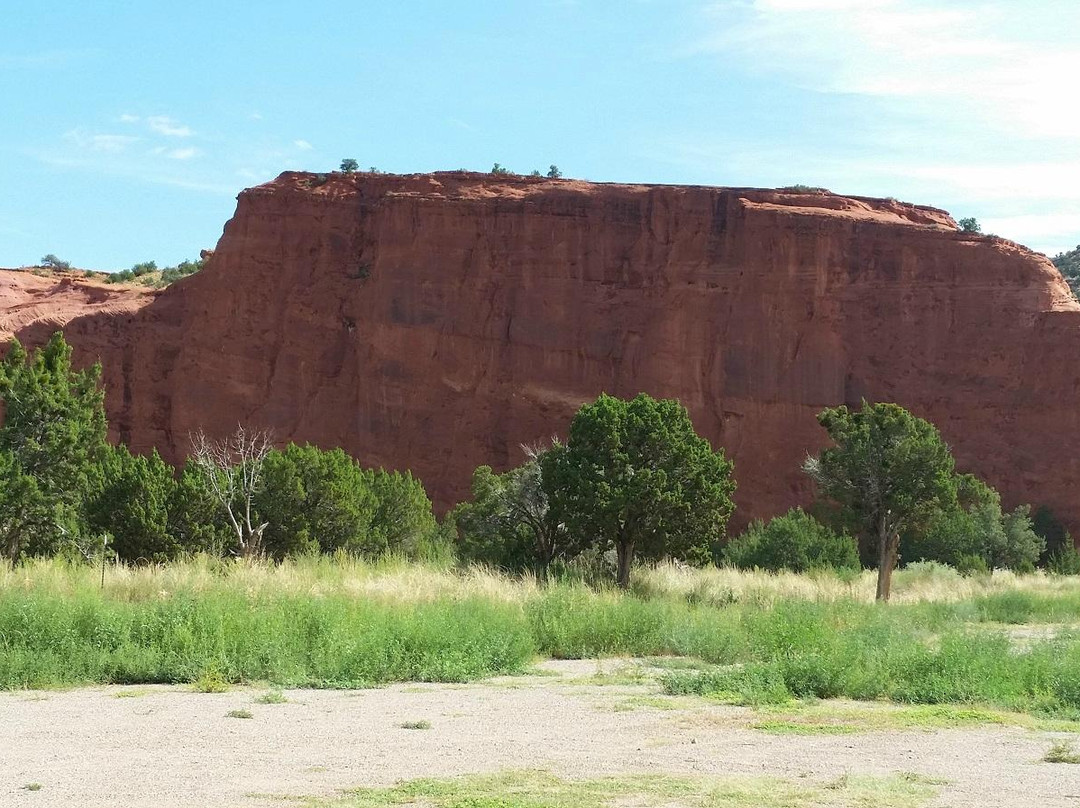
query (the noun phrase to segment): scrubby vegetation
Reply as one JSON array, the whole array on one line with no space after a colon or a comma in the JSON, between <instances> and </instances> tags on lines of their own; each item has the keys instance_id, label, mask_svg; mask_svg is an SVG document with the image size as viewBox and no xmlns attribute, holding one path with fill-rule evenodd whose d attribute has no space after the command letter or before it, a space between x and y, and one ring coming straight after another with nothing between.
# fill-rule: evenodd
<instances>
[{"instance_id":1,"label":"scrubby vegetation","mask_svg":"<svg viewBox=\"0 0 1080 808\"><path fill-rule=\"evenodd\" d=\"M1072 290L1074 295L1080 296L1080 244L1073 250L1060 253L1051 259L1069 285Z\"/></svg>"},{"instance_id":2,"label":"scrubby vegetation","mask_svg":"<svg viewBox=\"0 0 1080 808\"><path fill-rule=\"evenodd\" d=\"M435 552L438 527L422 484L407 473L366 470L340 450L324 451L313 446L270 449L258 457L238 456L221 467L199 462L200 454L178 473L157 455L135 456L125 447L108 445L99 366L76 372L71 365L71 350L59 333L30 356L16 340L0 365L0 395L5 411L0 431L0 557L13 561L35 556L165 562L187 552L250 555L250 524L260 525L258 554L278 559L290 554L331 553L340 549L371 557L387 551L420 554ZM241 511L249 530L239 530L236 517Z\"/></svg>"},{"instance_id":3,"label":"scrubby vegetation","mask_svg":"<svg viewBox=\"0 0 1080 808\"><path fill-rule=\"evenodd\" d=\"M278 563L229 561L207 557L144 569L110 565L103 586L95 568L56 560L34 560L0 571L0 687L33 687L108 682L268 681L278 686L351 686L398 680L458 681L525 670L537 655L564 658L677 655L703 660L699 670L672 670L663 681L668 692L713 694L744 703L774 703L793 698L842 696L923 704L980 704L1062 718L1080 718L1080 640L1071 628L1080 623L1080 584L1074 579L1006 573L966 579L941 564L914 565L895 574L895 602L888 610L873 605L874 576L819 572L812 576L654 565L641 568L629 591L586 584L586 570L566 570L547 584L474 568L464 570L392 559L371 562L341 554ZM1013 632L1023 624L1039 624L1041 635Z\"/></svg>"},{"instance_id":4,"label":"scrubby vegetation","mask_svg":"<svg viewBox=\"0 0 1080 808\"><path fill-rule=\"evenodd\" d=\"M837 533L800 509L793 509L786 514L775 518L766 523L759 520L752 523L745 532L727 544L723 552L724 560L740 569L759 569L777 572L783 570L806 572L816 569L859 569L860 565L857 547L853 537Z\"/></svg>"},{"instance_id":5,"label":"scrubby vegetation","mask_svg":"<svg viewBox=\"0 0 1080 808\"><path fill-rule=\"evenodd\" d=\"M107 283L133 283L154 288L163 288L180 279L196 273L202 269L205 263L202 258L194 261L186 260L174 266L159 269L154 261L150 261L138 263L128 269L108 274L105 279Z\"/></svg>"},{"instance_id":6,"label":"scrubby vegetation","mask_svg":"<svg viewBox=\"0 0 1080 808\"><path fill-rule=\"evenodd\" d=\"M279 686L352 686L399 680L461 681L524 670L536 657L683 656L701 660L695 669L670 671L666 690L752 704L835 697L928 704L960 703L1080 720L1080 558L1066 530L1047 509L1003 511L998 493L971 475L957 473L951 454L932 425L889 403L824 410L819 419L834 443L805 466L820 491L814 507L752 524L731 542L726 535L735 484L732 463L695 433L686 410L675 401L602 397L580 408L565 443L530 449L522 466L499 474L484 466L474 474L473 497L438 524L422 484L409 474L367 468L341 450L292 445L276 449L264 435L243 428L219 442L195 435L193 457L182 469L108 445L99 367L74 371L69 348L60 334L30 355L15 341L0 366L0 552L9 563L0 566L0 688L181 681L219 690L232 682L263 681ZM893 606L874 606L885 592Z\"/></svg>"}]
</instances>

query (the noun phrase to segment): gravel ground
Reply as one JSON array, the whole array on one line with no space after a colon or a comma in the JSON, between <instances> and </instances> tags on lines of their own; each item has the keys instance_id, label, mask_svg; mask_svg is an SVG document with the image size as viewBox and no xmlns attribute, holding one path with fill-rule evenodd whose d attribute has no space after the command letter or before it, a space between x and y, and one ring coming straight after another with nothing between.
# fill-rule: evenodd
<instances>
[{"instance_id":1,"label":"gravel ground","mask_svg":"<svg viewBox=\"0 0 1080 808\"><path fill-rule=\"evenodd\" d=\"M879 775L910 771L948 781L935 804L954 808L998 806L1080 807L1080 766L1040 762L1055 734L1000 727L959 730L870 732L848 735L774 736L740 726L746 710L680 699L678 709L659 709L633 701L657 692L655 685L596 685L587 678L599 671L597 662L546 663L549 675L501 679L470 685L402 685L363 691L287 691L288 704L256 704L260 690L242 689L205 695L180 687L106 687L58 692L0 693L0 804L8 808L164 808L255 808L280 804L284 795L327 795L358 785L390 785L399 780L540 767L565 777L589 777L633 772L699 775L762 775L829 780L845 773ZM401 723L430 721L430 730L402 729ZM226 716L232 710L250 710L251 720Z\"/></svg>"}]
</instances>

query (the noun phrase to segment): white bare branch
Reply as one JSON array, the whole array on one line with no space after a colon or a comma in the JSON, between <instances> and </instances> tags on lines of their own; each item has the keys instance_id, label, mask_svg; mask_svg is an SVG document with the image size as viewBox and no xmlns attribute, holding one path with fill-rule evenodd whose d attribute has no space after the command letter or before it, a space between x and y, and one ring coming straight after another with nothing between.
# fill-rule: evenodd
<instances>
[{"instance_id":1,"label":"white bare branch","mask_svg":"<svg viewBox=\"0 0 1080 808\"><path fill-rule=\"evenodd\" d=\"M267 524L253 524L252 502L261 485L264 459L274 446L270 431L252 429L239 424L232 434L220 440L211 440L202 429L189 436L192 449L192 460L203 472L212 493L222 507L237 538L240 554L247 559L261 555L262 536Z\"/></svg>"}]
</instances>

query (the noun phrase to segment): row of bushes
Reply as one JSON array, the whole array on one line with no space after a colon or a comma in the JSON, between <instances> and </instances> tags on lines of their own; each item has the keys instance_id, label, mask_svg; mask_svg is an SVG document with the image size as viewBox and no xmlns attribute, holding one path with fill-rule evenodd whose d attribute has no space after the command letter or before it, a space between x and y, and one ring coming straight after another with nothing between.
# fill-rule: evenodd
<instances>
[{"instance_id":1,"label":"row of bushes","mask_svg":"<svg viewBox=\"0 0 1080 808\"><path fill-rule=\"evenodd\" d=\"M269 451L241 469L218 469L189 460L179 473L153 452L148 456L133 455L126 447L108 445L99 366L75 373L71 366L71 350L59 333L31 357L16 340L0 365L0 397L5 411L0 431L0 557L16 560L26 556L98 557L104 547L121 560L167 561L181 553L208 552L223 554L238 552L245 536L237 531L235 515L242 512L246 522L257 525L261 553L277 559L300 553L345 551L369 557L387 552L424 553L437 541L438 526L422 484L410 474L364 469L343 451L293 445ZM255 486L221 486L220 473L238 471Z\"/></svg>"},{"instance_id":2,"label":"row of bushes","mask_svg":"<svg viewBox=\"0 0 1080 808\"><path fill-rule=\"evenodd\" d=\"M158 273L149 285L159 288L166 286L182 278L199 272L203 267L205 262L202 258L194 261L186 260L174 266L159 269L154 261L150 261L138 263L130 268L109 274L106 278L106 283L127 283L135 281L145 283L148 277Z\"/></svg>"},{"instance_id":3,"label":"row of bushes","mask_svg":"<svg viewBox=\"0 0 1080 808\"><path fill-rule=\"evenodd\" d=\"M0 554L14 560L26 555L94 556L106 544L119 559L163 561L191 551L263 555L278 559L295 554L346 552L370 557L388 552L444 553L453 543L461 560L545 574L549 565L612 554L617 582L627 588L633 560L679 559L696 564L724 561L737 567L801 571L823 567L856 569L877 562L876 534L892 529L898 548L892 561L938 561L971 573L999 567L1028 572L1040 563L1057 572L1080 572L1080 559L1067 532L1043 511L1034 524L1027 507L1004 513L997 492L972 476L953 473L951 456L932 426L893 405L865 405L863 411L826 410L821 419L861 433L886 432L891 446L909 440L905 458L922 452L928 459L904 472L914 482L902 494L910 498L926 468L938 477L938 493L921 501L907 520L872 530L877 514L860 510L861 502L820 499L813 514L796 509L767 523L753 522L741 536L726 541L735 485L732 463L695 433L686 410L676 402L640 395L629 401L602 395L575 415L567 442L529 451L525 464L500 475L483 466L474 475L472 500L456 507L440 527L421 483L407 473L365 469L342 450L293 445L211 463L212 451L175 471L155 453L143 457L105 442L106 425L98 367L75 373L69 348L59 333L32 357L15 341L0 366L0 397L6 410L0 432ZM840 447L813 460L815 474L829 465L844 472Z\"/></svg>"}]
</instances>

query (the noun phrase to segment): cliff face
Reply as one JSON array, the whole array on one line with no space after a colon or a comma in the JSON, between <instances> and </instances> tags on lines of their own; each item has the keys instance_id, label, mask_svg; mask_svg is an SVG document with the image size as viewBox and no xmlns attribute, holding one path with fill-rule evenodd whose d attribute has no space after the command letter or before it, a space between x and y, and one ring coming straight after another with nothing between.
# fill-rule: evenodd
<instances>
[{"instance_id":1,"label":"cliff face","mask_svg":"<svg viewBox=\"0 0 1080 808\"><path fill-rule=\"evenodd\" d=\"M366 464L413 469L442 508L467 495L471 471L481 463L505 468L522 460L519 446L563 433L577 406L602 392L677 397L688 407L699 431L735 458L740 522L780 511L808 497L801 461L825 443L814 416L823 407L862 399L895 401L938 424L959 462L1001 490L1007 503L1046 503L1080 529L1080 418L1075 403L1080 377L1080 309L1050 261L1009 242L959 232L945 212L888 201L743 189L606 185L456 173L404 177L289 174L243 193L209 266L130 311L89 313L68 321L66 331L83 360L103 360L112 428L137 451L156 446L172 461L183 456L191 429L223 433L240 423L273 428L279 438L345 447Z\"/></svg>"}]
</instances>

